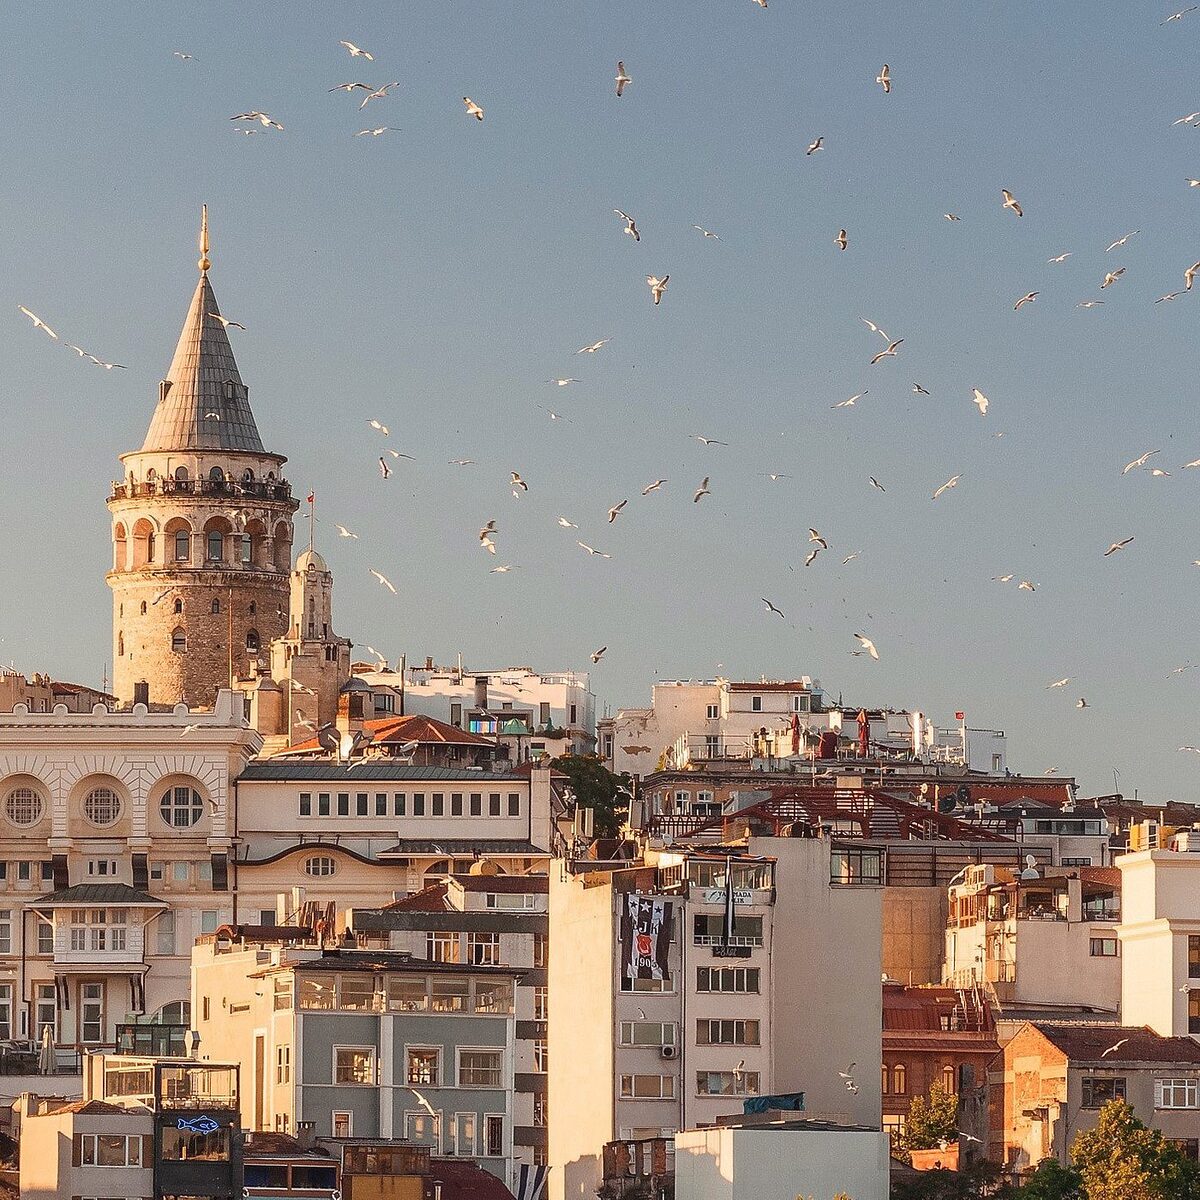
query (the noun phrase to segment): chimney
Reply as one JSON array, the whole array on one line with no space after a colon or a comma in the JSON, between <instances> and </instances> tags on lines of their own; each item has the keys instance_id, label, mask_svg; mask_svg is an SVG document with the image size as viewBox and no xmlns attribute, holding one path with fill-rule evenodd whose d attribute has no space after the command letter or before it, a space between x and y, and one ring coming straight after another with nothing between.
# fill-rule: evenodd
<instances>
[{"instance_id":1,"label":"chimney","mask_svg":"<svg viewBox=\"0 0 1200 1200\"><path fill-rule=\"evenodd\" d=\"M482 709L486 710L488 706L488 676L476 676L474 680L474 706L478 709Z\"/></svg>"},{"instance_id":2,"label":"chimney","mask_svg":"<svg viewBox=\"0 0 1200 1200\"><path fill-rule=\"evenodd\" d=\"M133 693L133 703L138 704L149 705L149 688L148 681L143 680L135 682Z\"/></svg>"},{"instance_id":3,"label":"chimney","mask_svg":"<svg viewBox=\"0 0 1200 1200\"><path fill-rule=\"evenodd\" d=\"M306 1150L311 1149L315 1143L315 1121L299 1121L296 1126L295 1138L301 1149Z\"/></svg>"},{"instance_id":4,"label":"chimney","mask_svg":"<svg viewBox=\"0 0 1200 1200\"><path fill-rule=\"evenodd\" d=\"M434 665L434 661L432 655L427 655L425 662L425 669L431 671L432 671Z\"/></svg>"}]
</instances>

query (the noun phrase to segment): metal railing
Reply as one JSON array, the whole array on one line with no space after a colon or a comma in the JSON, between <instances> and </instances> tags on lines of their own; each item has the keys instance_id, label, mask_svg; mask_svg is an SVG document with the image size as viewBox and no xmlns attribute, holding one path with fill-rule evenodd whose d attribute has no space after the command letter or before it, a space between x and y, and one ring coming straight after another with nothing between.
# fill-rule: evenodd
<instances>
[{"instance_id":1,"label":"metal railing","mask_svg":"<svg viewBox=\"0 0 1200 1200\"><path fill-rule=\"evenodd\" d=\"M43 1061L43 1052L39 1046L0 1046L0 1076L25 1076L44 1075L57 1076L78 1075L82 1073L82 1054L73 1047L52 1047L48 1064ZM50 1070L43 1069L48 1065Z\"/></svg>"},{"instance_id":2,"label":"metal railing","mask_svg":"<svg viewBox=\"0 0 1200 1200\"><path fill-rule=\"evenodd\" d=\"M291 499L291 485L285 481L247 481L230 479L218 480L205 479L187 480L165 478L138 482L114 482L110 498L115 500L168 495L180 495L234 497L281 501Z\"/></svg>"}]
</instances>

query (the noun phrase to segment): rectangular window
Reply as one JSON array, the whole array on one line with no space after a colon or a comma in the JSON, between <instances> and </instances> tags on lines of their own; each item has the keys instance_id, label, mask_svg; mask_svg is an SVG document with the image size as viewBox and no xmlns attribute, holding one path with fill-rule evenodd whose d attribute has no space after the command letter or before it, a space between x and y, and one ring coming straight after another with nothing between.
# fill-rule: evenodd
<instances>
[{"instance_id":1,"label":"rectangular window","mask_svg":"<svg viewBox=\"0 0 1200 1200\"><path fill-rule=\"evenodd\" d=\"M0 984L0 1039L7 1041L11 1040L13 1035L13 985L9 983ZM52 992L54 987L52 983L50 987Z\"/></svg>"},{"instance_id":2,"label":"rectangular window","mask_svg":"<svg viewBox=\"0 0 1200 1200\"><path fill-rule=\"evenodd\" d=\"M544 1038L538 1038L533 1040L534 1058L534 1068L535 1072L542 1073L548 1072L548 1041Z\"/></svg>"},{"instance_id":3,"label":"rectangular window","mask_svg":"<svg viewBox=\"0 0 1200 1200\"><path fill-rule=\"evenodd\" d=\"M12 950L12 910L4 909L0 911L0 954L10 954Z\"/></svg>"},{"instance_id":4,"label":"rectangular window","mask_svg":"<svg viewBox=\"0 0 1200 1200\"><path fill-rule=\"evenodd\" d=\"M431 798L431 815L435 817L440 817L444 816L444 794L438 793L434 793Z\"/></svg>"},{"instance_id":5,"label":"rectangular window","mask_svg":"<svg viewBox=\"0 0 1200 1200\"><path fill-rule=\"evenodd\" d=\"M442 1050L435 1048L409 1047L406 1052L406 1081L411 1085L435 1087L440 1086L441 1080L440 1059Z\"/></svg>"},{"instance_id":6,"label":"rectangular window","mask_svg":"<svg viewBox=\"0 0 1200 1200\"><path fill-rule=\"evenodd\" d=\"M433 976L430 985L430 1010L437 1012L463 1012L468 1010L469 982L467 978L455 977Z\"/></svg>"},{"instance_id":7,"label":"rectangular window","mask_svg":"<svg viewBox=\"0 0 1200 1200\"><path fill-rule=\"evenodd\" d=\"M331 1129L333 1138L350 1138L352 1134L352 1112L333 1110L331 1114Z\"/></svg>"},{"instance_id":8,"label":"rectangular window","mask_svg":"<svg viewBox=\"0 0 1200 1200\"><path fill-rule=\"evenodd\" d=\"M702 1071L697 1073L697 1094L714 1096L741 1095L759 1095L760 1077L758 1072L748 1071L724 1071L708 1072Z\"/></svg>"},{"instance_id":9,"label":"rectangular window","mask_svg":"<svg viewBox=\"0 0 1200 1200\"><path fill-rule=\"evenodd\" d=\"M31 878L31 871L32 863L28 860L17 861L17 881L29 881Z\"/></svg>"},{"instance_id":10,"label":"rectangular window","mask_svg":"<svg viewBox=\"0 0 1200 1200\"><path fill-rule=\"evenodd\" d=\"M52 954L54 950L54 929L52 924L43 920L37 920L37 954Z\"/></svg>"},{"instance_id":11,"label":"rectangular window","mask_svg":"<svg viewBox=\"0 0 1200 1200\"><path fill-rule=\"evenodd\" d=\"M719 706L716 704L708 704L706 707L706 719L714 720L719 718Z\"/></svg>"},{"instance_id":12,"label":"rectangular window","mask_svg":"<svg viewBox=\"0 0 1200 1200\"><path fill-rule=\"evenodd\" d=\"M458 1054L458 1086L476 1088L498 1088L503 1086L503 1053L501 1049L471 1050L459 1049Z\"/></svg>"},{"instance_id":13,"label":"rectangular window","mask_svg":"<svg viewBox=\"0 0 1200 1200\"><path fill-rule=\"evenodd\" d=\"M44 1036L44 1029L49 1027L52 1041L57 1041L57 1031L58 1027L56 987L53 983L36 985L34 992L34 1040L40 1044Z\"/></svg>"},{"instance_id":14,"label":"rectangular window","mask_svg":"<svg viewBox=\"0 0 1200 1200\"><path fill-rule=\"evenodd\" d=\"M375 796L375 816L386 817L388 812L388 798L386 793L377 793Z\"/></svg>"},{"instance_id":15,"label":"rectangular window","mask_svg":"<svg viewBox=\"0 0 1200 1200\"><path fill-rule=\"evenodd\" d=\"M215 933L219 923L219 912L216 910L202 910L201 915L201 934Z\"/></svg>"},{"instance_id":16,"label":"rectangular window","mask_svg":"<svg viewBox=\"0 0 1200 1200\"><path fill-rule=\"evenodd\" d=\"M460 728L462 724L462 706L461 702L452 702L450 706L450 724Z\"/></svg>"},{"instance_id":17,"label":"rectangular window","mask_svg":"<svg viewBox=\"0 0 1200 1200\"><path fill-rule=\"evenodd\" d=\"M521 810L519 793L509 793L507 799L507 808L508 816L513 817L519 816Z\"/></svg>"},{"instance_id":18,"label":"rectangular window","mask_svg":"<svg viewBox=\"0 0 1200 1200\"><path fill-rule=\"evenodd\" d=\"M1089 940L1089 948L1090 956L1097 957L1117 957L1117 938L1094 937Z\"/></svg>"},{"instance_id":19,"label":"rectangular window","mask_svg":"<svg viewBox=\"0 0 1200 1200\"><path fill-rule=\"evenodd\" d=\"M425 816L425 797L423 793L414 793L412 800L412 816L417 817Z\"/></svg>"},{"instance_id":20,"label":"rectangular window","mask_svg":"<svg viewBox=\"0 0 1200 1200\"><path fill-rule=\"evenodd\" d=\"M489 816L498 818L501 814L501 794L497 793L489 794Z\"/></svg>"},{"instance_id":21,"label":"rectangular window","mask_svg":"<svg viewBox=\"0 0 1200 1200\"><path fill-rule=\"evenodd\" d=\"M760 968L727 968L697 967L697 993L736 993L759 994Z\"/></svg>"},{"instance_id":22,"label":"rectangular window","mask_svg":"<svg viewBox=\"0 0 1200 1200\"><path fill-rule=\"evenodd\" d=\"M137 1167L141 1165L142 1136L138 1135L78 1134L80 1161L83 1165L102 1167Z\"/></svg>"},{"instance_id":23,"label":"rectangular window","mask_svg":"<svg viewBox=\"0 0 1200 1200\"><path fill-rule=\"evenodd\" d=\"M1200 978L1200 935L1188 935L1188 972L1189 978Z\"/></svg>"},{"instance_id":24,"label":"rectangular window","mask_svg":"<svg viewBox=\"0 0 1200 1200\"><path fill-rule=\"evenodd\" d=\"M463 816L463 794L459 793L451 793L451 816L458 817Z\"/></svg>"},{"instance_id":25,"label":"rectangular window","mask_svg":"<svg viewBox=\"0 0 1200 1200\"><path fill-rule=\"evenodd\" d=\"M696 1038L698 1045L758 1045L760 1036L759 1021L755 1020L725 1019L697 1019Z\"/></svg>"},{"instance_id":26,"label":"rectangular window","mask_svg":"<svg viewBox=\"0 0 1200 1200\"><path fill-rule=\"evenodd\" d=\"M1102 1078L1085 1077L1082 1081L1082 1109L1098 1109L1113 1099L1124 1099L1126 1095L1126 1079L1122 1077L1110 1077Z\"/></svg>"},{"instance_id":27,"label":"rectangular window","mask_svg":"<svg viewBox=\"0 0 1200 1200\"><path fill-rule=\"evenodd\" d=\"M369 795L365 793L360 793L356 795L356 815L360 817L365 817L369 815Z\"/></svg>"},{"instance_id":28,"label":"rectangular window","mask_svg":"<svg viewBox=\"0 0 1200 1200\"><path fill-rule=\"evenodd\" d=\"M291 1066L290 1045L278 1045L276 1056L276 1083L282 1085L290 1082Z\"/></svg>"},{"instance_id":29,"label":"rectangular window","mask_svg":"<svg viewBox=\"0 0 1200 1200\"><path fill-rule=\"evenodd\" d=\"M482 816L482 794L474 793L470 795L470 816L475 817Z\"/></svg>"},{"instance_id":30,"label":"rectangular window","mask_svg":"<svg viewBox=\"0 0 1200 1200\"><path fill-rule=\"evenodd\" d=\"M426 936L426 958L432 962L455 963L460 962L460 935L455 932L437 932L429 931Z\"/></svg>"},{"instance_id":31,"label":"rectangular window","mask_svg":"<svg viewBox=\"0 0 1200 1200\"><path fill-rule=\"evenodd\" d=\"M330 794L326 793L318 793L318 803L317 816L330 816Z\"/></svg>"},{"instance_id":32,"label":"rectangular window","mask_svg":"<svg viewBox=\"0 0 1200 1200\"><path fill-rule=\"evenodd\" d=\"M534 951L534 968L545 968L548 964L548 935L544 933L535 933L533 949Z\"/></svg>"},{"instance_id":33,"label":"rectangular window","mask_svg":"<svg viewBox=\"0 0 1200 1200\"><path fill-rule=\"evenodd\" d=\"M883 858L883 851L879 849L846 848L832 851L830 858L831 883L844 884L877 885L882 884Z\"/></svg>"},{"instance_id":34,"label":"rectangular window","mask_svg":"<svg viewBox=\"0 0 1200 1200\"><path fill-rule=\"evenodd\" d=\"M303 817L307 817L311 816L312 810L312 799L310 793L299 793L299 816Z\"/></svg>"},{"instance_id":35,"label":"rectangular window","mask_svg":"<svg viewBox=\"0 0 1200 1200\"><path fill-rule=\"evenodd\" d=\"M405 1115L405 1139L410 1142L432 1145L434 1155L440 1152L441 1112L435 1118L423 1111L407 1111Z\"/></svg>"},{"instance_id":36,"label":"rectangular window","mask_svg":"<svg viewBox=\"0 0 1200 1200\"><path fill-rule=\"evenodd\" d=\"M620 1045L625 1046L654 1046L675 1045L675 1023L667 1023L643 1021L625 1021L620 1023Z\"/></svg>"},{"instance_id":37,"label":"rectangular window","mask_svg":"<svg viewBox=\"0 0 1200 1200\"><path fill-rule=\"evenodd\" d=\"M406 796L402 793L398 793L394 795L394 805L393 812L395 816L404 816L406 812Z\"/></svg>"},{"instance_id":38,"label":"rectangular window","mask_svg":"<svg viewBox=\"0 0 1200 1200\"><path fill-rule=\"evenodd\" d=\"M176 951L176 915L174 911L168 910L161 913L155 921L157 953L161 955L174 955Z\"/></svg>"},{"instance_id":39,"label":"rectangular window","mask_svg":"<svg viewBox=\"0 0 1200 1200\"><path fill-rule=\"evenodd\" d=\"M86 983L81 986L80 1018L81 1042L93 1044L104 1040L103 997L103 983Z\"/></svg>"},{"instance_id":40,"label":"rectangular window","mask_svg":"<svg viewBox=\"0 0 1200 1200\"><path fill-rule=\"evenodd\" d=\"M493 966L500 965L500 935L496 933L468 933L467 940L468 961L471 965L478 966L486 965Z\"/></svg>"},{"instance_id":41,"label":"rectangular window","mask_svg":"<svg viewBox=\"0 0 1200 1200\"><path fill-rule=\"evenodd\" d=\"M177 861L172 864L172 877L174 882L179 883L188 883L190 876L190 864L185 861Z\"/></svg>"},{"instance_id":42,"label":"rectangular window","mask_svg":"<svg viewBox=\"0 0 1200 1200\"><path fill-rule=\"evenodd\" d=\"M633 1074L620 1076L620 1094L622 1098L631 1099L669 1100L675 1098L675 1078L669 1075L641 1075Z\"/></svg>"},{"instance_id":43,"label":"rectangular window","mask_svg":"<svg viewBox=\"0 0 1200 1200\"><path fill-rule=\"evenodd\" d=\"M349 816L350 812L350 797L348 793L339 793L337 796L337 816Z\"/></svg>"},{"instance_id":44,"label":"rectangular window","mask_svg":"<svg viewBox=\"0 0 1200 1200\"><path fill-rule=\"evenodd\" d=\"M1168 1078L1156 1080L1156 1096L1155 1107L1161 1109L1195 1109L1200 1106L1200 1099L1198 1099L1198 1082L1196 1078Z\"/></svg>"},{"instance_id":45,"label":"rectangular window","mask_svg":"<svg viewBox=\"0 0 1200 1200\"><path fill-rule=\"evenodd\" d=\"M722 945L725 941L724 928L724 915L720 913L710 913L694 915L694 945ZM735 946L761 946L763 942L763 920L762 916L736 915L733 924L733 934L729 939L729 944Z\"/></svg>"},{"instance_id":46,"label":"rectangular window","mask_svg":"<svg viewBox=\"0 0 1200 1200\"><path fill-rule=\"evenodd\" d=\"M544 986L535 986L534 991L534 1020L539 1021L544 1021L548 1020L548 987Z\"/></svg>"},{"instance_id":47,"label":"rectangular window","mask_svg":"<svg viewBox=\"0 0 1200 1200\"><path fill-rule=\"evenodd\" d=\"M632 979L622 976L621 981L621 990L625 992L668 993L674 991L671 981L656 979Z\"/></svg>"},{"instance_id":48,"label":"rectangular window","mask_svg":"<svg viewBox=\"0 0 1200 1200\"><path fill-rule=\"evenodd\" d=\"M551 706L550 702L544 701L539 702L539 724L543 726L547 725L551 720Z\"/></svg>"},{"instance_id":49,"label":"rectangular window","mask_svg":"<svg viewBox=\"0 0 1200 1200\"><path fill-rule=\"evenodd\" d=\"M476 1152L476 1113L456 1113L450 1131L450 1140L446 1150L447 1154L454 1156L473 1157Z\"/></svg>"},{"instance_id":50,"label":"rectangular window","mask_svg":"<svg viewBox=\"0 0 1200 1200\"><path fill-rule=\"evenodd\" d=\"M375 1086L375 1047L340 1047L334 1046L334 1084Z\"/></svg>"},{"instance_id":51,"label":"rectangular window","mask_svg":"<svg viewBox=\"0 0 1200 1200\"><path fill-rule=\"evenodd\" d=\"M754 712L762 712L762 696L753 696L751 699L751 710Z\"/></svg>"},{"instance_id":52,"label":"rectangular window","mask_svg":"<svg viewBox=\"0 0 1200 1200\"><path fill-rule=\"evenodd\" d=\"M485 1149L485 1156L490 1157L503 1157L505 1153L505 1140L504 1119L503 1115L489 1114L484 1117Z\"/></svg>"}]
</instances>

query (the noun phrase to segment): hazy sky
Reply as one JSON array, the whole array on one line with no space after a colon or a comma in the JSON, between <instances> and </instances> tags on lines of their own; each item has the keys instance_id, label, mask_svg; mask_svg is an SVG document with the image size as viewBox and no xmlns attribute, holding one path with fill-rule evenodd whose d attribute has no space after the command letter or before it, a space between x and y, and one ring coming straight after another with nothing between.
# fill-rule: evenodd
<instances>
[{"instance_id":1,"label":"hazy sky","mask_svg":"<svg viewBox=\"0 0 1200 1200\"><path fill-rule=\"evenodd\" d=\"M593 648L611 647L592 677L601 705L644 704L654 677L816 677L848 702L911 707L1007 731L1013 768L1076 773L1088 790L1111 790L1192 799L1200 680L1197 638L1200 474L1195 379L1199 295L1155 305L1200 255L1200 130L1170 122L1200 107L1195 68L1200 12L1161 26L1170 6L842 2L684 0L449 4L9 4L0 11L0 432L1 659L96 684L111 652L107 491L119 453L140 445L194 285L199 203L210 204L214 286L224 312L249 328L232 339L266 446L286 454L295 489L319 495L319 544L335 571L337 630L394 656L585 669ZM130 369L105 373L52 343L16 311L24 303L69 339ZM326 90L348 80L401 85L360 114L357 97ZM228 117L257 107L286 127L240 137ZM415 455L384 483L374 464L385 444ZM860 316L905 339L897 357L867 365L884 344ZM492 516L500 523L497 559L480 552L475 533ZM1168 479L1120 467L1151 448ZM857 630L876 640L882 661L851 656ZM661 307L651 305L645 274L672 276ZM804 569L810 524L832 547ZM643 241L623 237L614 206L636 216ZM634 80L619 101L611 83L620 57ZM1000 207L1004 186L1025 206L1021 220ZM342 37L373 51L374 64L347 56ZM515 468L531 488L518 502L506 485ZM483 124L465 116L464 94L485 106ZM972 386L992 398L986 418L970 403ZM572 351L605 336L613 342L594 357ZM393 598L368 575L373 566L398 585ZM931 492L955 473L962 483L934 503ZM604 513L625 496L631 503L611 527ZM887 60L893 93L872 82ZM613 555L587 558L577 537ZM707 474L713 495L690 500ZM868 388L852 409L830 406ZM1128 271L1101 293L1105 271ZM338 540L333 520L361 535Z\"/></svg>"}]
</instances>

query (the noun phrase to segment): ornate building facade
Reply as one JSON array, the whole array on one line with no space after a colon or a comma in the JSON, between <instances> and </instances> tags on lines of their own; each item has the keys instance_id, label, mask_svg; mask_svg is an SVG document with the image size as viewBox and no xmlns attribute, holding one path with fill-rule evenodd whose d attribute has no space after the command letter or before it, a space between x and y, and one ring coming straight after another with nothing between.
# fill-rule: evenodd
<instances>
[{"instance_id":1,"label":"ornate building facade","mask_svg":"<svg viewBox=\"0 0 1200 1200\"><path fill-rule=\"evenodd\" d=\"M167 377L160 382L158 401L142 448L122 455L123 479L114 483L107 503L112 515L113 567L106 578L113 593L113 688L119 702L147 701L153 706L185 703L193 707L212 707L218 691L265 659L271 641L287 632L294 513L299 506L281 472L287 458L264 449L209 278L207 220L201 234L200 276Z\"/></svg>"}]
</instances>

